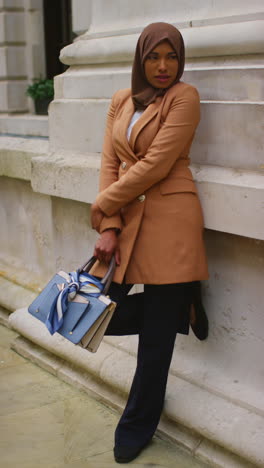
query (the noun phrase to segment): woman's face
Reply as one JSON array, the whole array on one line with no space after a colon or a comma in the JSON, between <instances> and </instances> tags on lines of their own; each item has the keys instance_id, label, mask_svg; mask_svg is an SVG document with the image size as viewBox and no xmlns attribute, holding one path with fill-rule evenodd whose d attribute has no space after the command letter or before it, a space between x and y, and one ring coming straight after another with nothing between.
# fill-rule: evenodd
<instances>
[{"instance_id":1,"label":"woman's face","mask_svg":"<svg viewBox=\"0 0 264 468\"><path fill-rule=\"evenodd\" d=\"M150 85L156 88L166 88L170 86L175 80L178 72L178 62L177 55L172 47L168 41L164 41L159 44L148 54L144 63L144 69L146 78Z\"/></svg>"}]
</instances>

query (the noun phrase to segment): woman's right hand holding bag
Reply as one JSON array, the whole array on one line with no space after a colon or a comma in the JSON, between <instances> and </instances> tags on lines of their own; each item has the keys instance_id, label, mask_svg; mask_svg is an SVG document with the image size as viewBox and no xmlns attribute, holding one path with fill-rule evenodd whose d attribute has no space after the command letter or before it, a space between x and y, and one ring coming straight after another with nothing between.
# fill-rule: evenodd
<instances>
[{"instance_id":1,"label":"woman's right hand holding bag","mask_svg":"<svg viewBox=\"0 0 264 468\"><path fill-rule=\"evenodd\" d=\"M120 256L119 242L118 235L115 229L107 229L101 233L100 237L96 242L93 255L101 262L109 264L113 255L115 256L116 265L119 266L121 261Z\"/></svg>"}]
</instances>

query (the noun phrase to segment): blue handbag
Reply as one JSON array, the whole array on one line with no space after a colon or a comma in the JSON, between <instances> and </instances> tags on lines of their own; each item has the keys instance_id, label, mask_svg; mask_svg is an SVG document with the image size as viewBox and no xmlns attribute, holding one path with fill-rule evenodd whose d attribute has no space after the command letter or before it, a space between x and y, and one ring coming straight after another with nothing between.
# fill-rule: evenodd
<instances>
[{"instance_id":1,"label":"blue handbag","mask_svg":"<svg viewBox=\"0 0 264 468\"><path fill-rule=\"evenodd\" d=\"M116 303L106 296L114 274L115 266L115 260L113 257L108 270L102 281L90 274L89 271L96 261L96 257L92 257L79 269L69 273L60 270L49 282L39 295L28 308L29 313L44 323L51 334L57 332L73 343L81 346L92 352L96 351L104 335L106 329L111 319L116 306Z\"/></svg>"}]
</instances>

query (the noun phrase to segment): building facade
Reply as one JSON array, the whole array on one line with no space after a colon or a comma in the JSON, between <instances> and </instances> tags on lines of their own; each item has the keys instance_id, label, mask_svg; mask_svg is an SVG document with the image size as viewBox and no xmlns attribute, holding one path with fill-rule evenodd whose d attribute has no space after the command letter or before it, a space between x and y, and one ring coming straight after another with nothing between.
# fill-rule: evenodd
<instances>
[{"instance_id":1,"label":"building facade","mask_svg":"<svg viewBox=\"0 0 264 468\"><path fill-rule=\"evenodd\" d=\"M263 434L264 430L263 313L264 231L264 163L263 158L264 98L264 1L223 1L121 0L72 0L72 26L76 39L61 50L60 60L68 69L55 77L55 99L50 105L48 118L34 116L31 102L24 95L26 85L33 78L46 73L44 26L45 2L30 0L0 0L0 90L0 119L1 221L0 254L2 275L0 279L0 302L5 312L12 312L10 323L22 337L13 344L17 350L51 369L63 378L83 388L89 387L116 406L123 405L122 395L128 392L135 365L137 337L106 337L96 355L71 347L60 338L52 337L26 313L25 307L56 270L77 268L91 254L96 237L90 226L89 208L97 193L101 150L105 118L111 95L118 89L130 86L131 63L138 35L147 23L166 20L181 29L185 41L187 56L184 80L198 88L201 98L202 117L191 152L192 170L203 206L206 230L206 245L209 258L210 279L202 286L210 322L210 336L206 342L199 342L192 336L178 337L171 367L163 418L159 428L213 466L230 467L264 466ZM37 344L33 351L30 342Z\"/></svg>"}]
</instances>

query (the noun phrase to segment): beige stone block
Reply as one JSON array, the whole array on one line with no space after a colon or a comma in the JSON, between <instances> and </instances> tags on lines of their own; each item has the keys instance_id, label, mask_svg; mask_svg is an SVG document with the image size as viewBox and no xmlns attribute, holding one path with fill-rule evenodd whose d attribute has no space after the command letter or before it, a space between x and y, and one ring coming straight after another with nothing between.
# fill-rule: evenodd
<instances>
[{"instance_id":1,"label":"beige stone block","mask_svg":"<svg viewBox=\"0 0 264 468\"><path fill-rule=\"evenodd\" d=\"M0 234L1 259L6 260L2 263L9 265L12 269L11 276L7 273L6 277L11 279L13 289L15 284L24 285L27 290L36 291L39 286L43 285L43 280L48 280L57 269L56 263L63 250L59 245L60 241L64 248L64 244L59 238L57 247L55 235L55 251L54 248L54 221L52 221L51 212L52 207L50 198L39 194L32 195L32 190L29 183L19 180L7 177L1 179L1 213L3 222ZM13 295L9 295L5 300L11 301L10 308L15 301L19 301L19 293ZM87 242L84 236L83 243ZM3 270L8 272L8 267ZM72 254L75 255L75 247ZM26 306L30 302L24 302ZM66 261L64 267L67 268Z\"/></svg>"},{"instance_id":2,"label":"beige stone block","mask_svg":"<svg viewBox=\"0 0 264 468\"><path fill-rule=\"evenodd\" d=\"M1 373L3 368L4 369L11 367L20 365L25 363L25 360L17 354L12 351L5 346L1 340L0 351L0 373Z\"/></svg>"},{"instance_id":3,"label":"beige stone block","mask_svg":"<svg viewBox=\"0 0 264 468\"><path fill-rule=\"evenodd\" d=\"M243 17L241 22L211 25L207 25L204 27L189 27L187 23L177 24L181 30L186 46L186 58L201 57L227 56L251 54L262 54L264 41L263 38L263 27L264 21L262 17L258 20L244 21ZM124 29L113 32L114 26L103 32L97 33L92 37L92 28L76 42L63 48L60 55L60 60L67 65L83 65L103 63L119 63L132 61L136 44L141 28L137 27L135 32L135 27L125 30L126 34L124 34Z\"/></svg>"},{"instance_id":4,"label":"beige stone block","mask_svg":"<svg viewBox=\"0 0 264 468\"><path fill-rule=\"evenodd\" d=\"M239 65L228 68L219 64L218 67L206 67L195 69L195 67L191 68L186 67L183 77L184 81L198 88L201 100L232 101L264 101L264 68L261 66L255 68L250 66L239 66Z\"/></svg>"},{"instance_id":5,"label":"beige stone block","mask_svg":"<svg viewBox=\"0 0 264 468\"><path fill-rule=\"evenodd\" d=\"M191 167L198 189L203 208L206 228L245 236L257 239L264 239L264 233L262 220L263 216L264 178L264 173L243 170L236 171L232 169L217 166L199 165L192 165ZM93 154L82 155L63 152L59 152L47 157L32 158L32 176L31 181L33 189L37 192L60 197L67 198L87 203L93 203L98 190L98 182L100 161L98 156ZM50 174L49 178L45 177L46 172ZM214 208L219 205L219 211Z\"/></svg>"},{"instance_id":6,"label":"beige stone block","mask_svg":"<svg viewBox=\"0 0 264 468\"><path fill-rule=\"evenodd\" d=\"M93 154L88 154L84 155L68 153L58 152L47 157L36 157L32 159L32 170L31 183L34 191L51 195L70 199L87 203L92 203L98 192L98 185L100 166L100 159L99 155ZM44 177L48 173L50 174L49 178Z\"/></svg>"},{"instance_id":7,"label":"beige stone block","mask_svg":"<svg viewBox=\"0 0 264 468\"><path fill-rule=\"evenodd\" d=\"M18 336L18 334L6 326L5 325L1 325L0 327L1 341L1 346L2 346L9 349L11 345L11 344ZM4 309L0 309L2 311L4 311Z\"/></svg>"},{"instance_id":8,"label":"beige stone block","mask_svg":"<svg viewBox=\"0 0 264 468\"><path fill-rule=\"evenodd\" d=\"M262 221L263 217L264 203L264 171L255 172L229 169L215 166L205 166L193 165L192 168L193 175L197 185L200 199L202 204L206 228L222 232L227 232L252 238L264 240L264 226Z\"/></svg>"},{"instance_id":9,"label":"beige stone block","mask_svg":"<svg viewBox=\"0 0 264 468\"><path fill-rule=\"evenodd\" d=\"M104 65L99 65L87 67L72 67L63 74L55 77L55 91L56 99L102 99L106 98L110 99L117 89L128 88L131 86L131 65L118 66L114 66L110 68Z\"/></svg>"},{"instance_id":10,"label":"beige stone block","mask_svg":"<svg viewBox=\"0 0 264 468\"><path fill-rule=\"evenodd\" d=\"M264 124L264 106L263 102L225 102L209 101L202 103L201 110L201 118L191 150L191 159L193 163L214 165L232 168L254 170L259 170L263 164L263 133L262 128Z\"/></svg>"},{"instance_id":11,"label":"beige stone block","mask_svg":"<svg viewBox=\"0 0 264 468\"><path fill-rule=\"evenodd\" d=\"M195 455L204 462L209 464L209 466L217 467L240 468L253 468L252 463L246 461L235 455L230 454L230 452L227 452L221 449L207 440L203 440L195 451ZM257 465L253 465L256 467Z\"/></svg>"},{"instance_id":12,"label":"beige stone block","mask_svg":"<svg viewBox=\"0 0 264 468\"><path fill-rule=\"evenodd\" d=\"M149 23L162 20L168 22L172 22L176 21L176 23L202 21L207 24L214 20L219 23L224 22L237 21L244 19L250 15L263 12L263 2L260 0L255 0L249 3L234 0L231 2L226 1L213 3L208 0L203 0L191 1L187 3L177 1L177 14L175 18L175 3L171 0L166 0L162 3L156 0L153 0L150 7L148 2L144 3L144 9L142 9L142 0L135 0L129 4L125 3L121 0L116 0L113 4L106 0L93 0L93 8L92 23L89 32L94 34L105 33L112 30L126 30L131 28L140 29Z\"/></svg>"},{"instance_id":13,"label":"beige stone block","mask_svg":"<svg viewBox=\"0 0 264 468\"><path fill-rule=\"evenodd\" d=\"M10 281L1 276L0 277L0 305L10 311L16 310L19 306L19 304L23 304L27 306L33 301L36 296L35 293L22 287L21 286Z\"/></svg>"},{"instance_id":14,"label":"beige stone block","mask_svg":"<svg viewBox=\"0 0 264 468\"><path fill-rule=\"evenodd\" d=\"M120 337L112 336L107 336L104 338L105 342L109 344L118 349L123 350L127 353L132 355L132 356L136 357L138 345L138 338L135 334L130 336L118 336ZM142 284L142 288L143 290L143 286Z\"/></svg>"},{"instance_id":15,"label":"beige stone block","mask_svg":"<svg viewBox=\"0 0 264 468\"><path fill-rule=\"evenodd\" d=\"M0 12L0 43L25 43L26 39L25 26L25 21L24 12Z\"/></svg>"},{"instance_id":16,"label":"beige stone block","mask_svg":"<svg viewBox=\"0 0 264 468\"><path fill-rule=\"evenodd\" d=\"M51 374L57 376L58 372L62 365L63 361L51 354L46 351L45 349L41 348L33 343L19 336L14 340L12 341L11 345L11 349L20 355L29 360L33 363L39 366Z\"/></svg>"},{"instance_id":17,"label":"beige stone block","mask_svg":"<svg viewBox=\"0 0 264 468\"><path fill-rule=\"evenodd\" d=\"M36 140L36 142L32 141L25 141L25 139L17 138L15 139L12 135L13 147L20 147L21 144L23 148L24 147L29 147L31 153L33 147L37 154L41 153L42 154L47 152L48 146L48 117L28 114L23 115L14 115L10 116L4 115L0 116L0 132L13 135L41 137L46 137L46 139ZM11 144L11 139L5 140L8 148ZM2 143L2 147L6 143Z\"/></svg>"},{"instance_id":18,"label":"beige stone block","mask_svg":"<svg viewBox=\"0 0 264 468\"><path fill-rule=\"evenodd\" d=\"M92 17L91 12L92 14L92 2L89 2L89 3L85 0L72 0L72 21L73 31L78 35L79 35L83 33L89 29L90 24Z\"/></svg>"},{"instance_id":19,"label":"beige stone block","mask_svg":"<svg viewBox=\"0 0 264 468\"><path fill-rule=\"evenodd\" d=\"M191 150L191 158L194 163L201 164L208 164L253 170L258 170L263 163L263 144L262 125L264 125L264 107L262 102L229 102L208 101L201 104L201 120ZM52 101L50 108L50 142L52 151L63 149L82 153L93 152L101 152L104 132L104 125L109 101L105 99L83 99L79 101L64 100ZM73 129L72 121L79 121L78 127Z\"/></svg>"},{"instance_id":20,"label":"beige stone block","mask_svg":"<svg viewBox=\"0 0 264 468\"><path fill-rule=\"evenodd\" d=\"M184 81L198 88L201 100L226 101L264 101L264 69L262 65L256 66L244 63L226 64L217 60L215 64L207 63L187 64L185 70L183 77ZM127 88L131 86L131 65L121 67L113 66L109 71L109 67L97 65L93 67L73 67L63 74L56 77L55 81L56 99L88 99L111 98L115 91L123 88ZM239 80L239 86L236 85Z\"/></svg>"},{"instance_id":21,"label":"beige stone block","mask_svg":"<svg viewBox=\"0 0 264 468\"><path fill-rule=\"evenodd\" d=\"M65 64L70 65L83 65L103 63L116 63L129 62L133 59L136 43L138 38L138 34L130 34L126 35L105 37L101 38L99 37L91 38L87 41L85 35L81 36L81 39L63 48L60 53L60 61Z\"/></svg>"},{"instance_id":22,"label":"beige stone block","mask_svg":"<svg viewBox=\"0 0 264 468\"><path fill-rule=\"evenodd\" d=\"M63 381L69 384L74 386L77 390L83 391L96 400L104 404L109 405L114 409L120 412L125 405L125 398L119 392L117 393L111 388L104 384L98 377L79 369L74 364L70 364L64 361L57 373L57 377ZM42 367L42 363L40 361L39 365Z\"/></svg>"},{"instance_id":23,"label":"beige stone block","mask_svg":"<svg viewBox=\"0 0 264 468\"><path fill-rule=\"evenodd\" d=\"M90 214L89 207L86 203L82 203L57 197L51 197L51 226L53 229L50 233L50 237L51 245L46 252L48 259L45 263L46 271L51 271L50 275L61 269L71 271L82 266L92 254L97 236L96 232L90 228ZM49 199L50 197L45 197L45 199ZM55 231L54 226L57 226ZM42 214L41 222L43 217Z\"/></svg>"},{"instance_id":24,"label":"beige stone block","mask_svg":"<svg viewBox=\"0 0 264 468\"><path fill-rule=\"evenodd\" d=\"M38 287L43 287L55 272L61 269L71 271L81 266L92 253L96 238L96 232L90 228L89 219L89 208L86 203L81 203L56 197L51 197L32 192L29 183L7 177L1 179L1 205L3 224L0 233L0 254L2 263L1 270L12 283L21 285L36 292Z\"/></svg>"},{"instance_id":25,"label":"beige stone block","mask_svg":"<svg viewBox=\"0 0 264 468\"><path fill-rule=\"evenodd\" d=\"M165 414L173 420L177 421L184 426L197 432L226 450L232 452L243 459L259 466L264 463L264 455L261 442L264 428L264 419L261 412L252 412L252 410L237 404L205 388L199 388L189 382L184 381L176 377L170 376L170 380L168 384L168 391L165 403ZM169 392L171 387L173 387L173 393Z\"/></svg>"},{"instance_id":26,"label":"beige stone block","mask_svg":"<svg viewBox=\"0 0 264 468\"><path fill-rule=\"evenodd\" d=\"M43 140L8 137L2 136L0 142L0 175L20 179L27 180L31 180L31 158L38 155L44 155L48 149L48 141ZM1 124L1 116L0 118L0 128L5 126Z\"/></svg>"},{"instance_id":27,"label":"beige stone block","mask_svg":"<svg viewBox=\"0 0 264 468\"><path fill-rule=\"evenodd\" d=\"M6 327L6 328L10 328L9 321L8 323L9 317L9 315L11 311L9 311L6 309L0 306L0 325Z\"/></svg>"},{"instance_id":28,"label":"beige stone block","mask_svg":"<svg viewBox=\"0 0 264 468\"><path fill-rule=\"evenodd\" d=\"M264 262L264 256L263 241L258 241L244 237L234 236L207 230L205 239L207 253L209 260L210 280L203 283L203 301L209 317L209 338L203 342L199 342L191 332L188 338L178 335L176 341L176 347L171 366L171 373L191 382L196 382L205 385L218 395L228 394L229 400L241 406L251 409L254 415L258 407L259 414L263 414L264 406L262 362L263 335L262 337L263 321L262 297L263 283L262 273Z\"/></svg>"},{"instance_id":29,"label":"beige stone block","mask_svg":"<svg viewBox=\"0 0 264 468\"><path fill-rule=\"evenodd\" d=\"M0 84L0 112L25 112L27 111L27 98L25 92L26 92L27 82L25 81L2 81Z\"/></svg>"},{"instance_id":30,"label":"beige stone block","mask_svg":"<svg viewBox=\"0 0 264 468\"><path fill-rule=\"evenodd\" d=\"M27 56L28 76L30 80L37 79L41 76L44 77L46 76L46 65L45 48L44 25L44 18L43 7L37 8L32 7L28 6L29 9L26 16L27 40Z\"/></svg>"},{"instance_id":31,"label":"beige stone block","mask_svg":"<svg viewBox=\"0 0 264 468\"><path fill-rule=\"evenodd\" d=\"M43 1L41 0L26 0L26 5L29 10L41 10L43 5Z\"/></svg>"},{"instance_id":32,"label":"beige stone block","mask_svg":"<svg viewBox=\"0 0 264 468\"><path fill-rule=\"evenodd\" d=\"M84 153L101 151L104 128L107 110L109 105L109 101L104 99L92 100L55 100L50 105L49 111L50 145L51 151L60 150L68 150ZM73 122L78 122L78 126L73 126Z\"/></svg>"},{"instance_id":33,"label":"beige stone block","mask_svg":"<svg viewBox=\"0 0 264 468\"><path fill-rule=\"evenodd\" d=\"M25 56L25 47L23 46L15 47L17 46L11 46L7 47L0 47L0 78L4 79L21 77L25 78L27 75Z\"/></svg>"},{"instance_id":34,"label":"beige stone block","mask_svg":"<svg viewBox=\"0 0 264 468\"><path fill-rule=\"evenodd\" d=\"M183 36L187 52L187 57L209 57L231 55L241 55L258 53L262 53L263 47L263 36L261 32L263 29L264 22L262 17L259 21L257 16L253 22L253 20L238 22L222 24L210 25L206 24L204 28L199 24L195 27L188 28L182 31Z\"/></svg>"},{"instance_id":35,"label":"beige stone block","mask_svg":"<svg viewBox=\"0 0 264 468\"><path fill-rule=\"evenodd\" d=\"M24 8L24 0L0 0L0 8L5 8L9 10L10 9L17 9Z\"/></svg>"},{"instance_id":36,"label":"beige stone block","mask_svg":"<svg viewBox=\"0 0 264 468\"><path fill-rule=\"evenodd\" d=\"M82 368L89 373L97 374L102 364L112 353L112 347L104 343L100 347L100 351L94 354L87 351L76 345L74 345L58 334L51 336L43 323L30 315L26 309L20 309L16 314L9 317L10 323L16 331L18 325L20 329L20 324L24 329L22 322L27 323L26 328L21 334L35 343L43 347L50 352L72 364L78 363L78 367Z\"/></svg>"}]
</instances>

